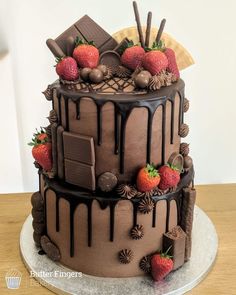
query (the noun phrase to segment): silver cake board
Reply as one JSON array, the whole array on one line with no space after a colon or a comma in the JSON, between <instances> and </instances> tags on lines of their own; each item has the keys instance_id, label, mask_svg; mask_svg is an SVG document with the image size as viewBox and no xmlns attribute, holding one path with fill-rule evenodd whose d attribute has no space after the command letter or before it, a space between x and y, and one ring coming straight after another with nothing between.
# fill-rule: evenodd
<instances>
[{"instance_id":1,"label":"silver cake board","mask_svg":"<svg viewBox=\"0 0 236 295\"><path fill-rule=\"evenodd\" d=\"M193 229L192 238L193 236L191 259L179 269L173 272L162 282L153 282L150 277L114 278L103 278L91 276L75 272L58 263L53 262L45 255L38 255L39 250L35 245L33 239L32 217L29 215L22 228L20 236L20 249L23 261L29 272L39 275L35 278L44 286L50 290L58 294L71 294L90 295L94 294L111 295L122 295L126 294L133 295L141 294L139 295L179 294L183 294L193 288L203 280L210 270L214 263L217 254L218 242L217 234L214 226L209 218L199 207L195 206Z\"/></svg>"}]
</instances>

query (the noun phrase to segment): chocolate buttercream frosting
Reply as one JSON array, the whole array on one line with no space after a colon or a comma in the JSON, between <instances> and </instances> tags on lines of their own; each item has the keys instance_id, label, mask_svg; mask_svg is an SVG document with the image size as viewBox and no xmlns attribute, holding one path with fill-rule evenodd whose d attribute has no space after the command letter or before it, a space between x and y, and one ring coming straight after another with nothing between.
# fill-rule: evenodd
<instances>
[{"instance_id":1,"label":"chocolate buttercream frosting","mask_svg":"<svg viewBox=\"0 0 236 295\"><path fill-rule=\"evenodd\" d=\"M137 195L137 191L132 185L126 184L120 184L117 188L117 193L120 197L130 199L136 196Z\"/></svg>"},{"instance_id":2,"label":"chocolate buttercream frosting","mask_svg":"<svg viewBox=\"0 0 236 295\"><path fill-rule=\"evenodd\" d=\"M51 110L49 114L49 115L48 119L51 124L53 123L57 123L58 121L58 119L57 114L55 110Z\"/></svg>"},{"instance_id":3,"label":"chocolate buttercream frosting","mask_svg":"<svg viewBox=\"0 0 236 295\"><path fill-rule=\"evenodd\" d=\"M160 74L152 76L149 83L148 88L151 91L155 91L159 89L164 86L169 86L175 82L177 81L177 77L173 74L169 72L165 71L162 71Z\"/></svg>"},{"instance_id":4,"label":"chocolate buttercream frosting","mask_svg":"<svg viewBox=\"0 0 236 295\"><path fill-rule=\"evenodd\" d=\"M179 135L183 138L187 136L189 132L189 126L187 124L183 123L180 127L180 130Z\"/></svg>"},{"instance_id":5,"label":"chocolate buttercream frosting","mask_svg":"<svg viewBox=\"0 0 236 295\"><path fill-rule=\"evenodd\" d=\"M140 200L138 208L141 213L146 214L150 213L153 209L154 205L153 201L151 197L146 196Z\"/></svg>"},{"instance_id":6,"label":"chocolate buttercream frosting","mask_svg":"<svg viewBox=\"0 0 236 295\"><path fill-rule=\"evenodd\" d=\"M151 197L155 195L155 191L153 190L146 192L137 192L137 196L135 197L140 198L147 197Z\"/></svg>"},{"instance_id":7,"label":"chocolate buttercream frosting","mask_svg":"<svg viewBox=\"0 0 236 295\"><path fill-rule=\"evenodd\" d=\"M142 238L144 235L144 229L142 225L138 225L138 224L136 225L131 229L130 234L131 238L135 240L137 240L142 239Z\"/></svg>"},{"instance_id":8,"label":"chocolate buttercream frosting","mask_svg":"<svg viewBox=\"0 0 236 295\"><path fill-rule=\"evenodd\" d=\"M48 85L47 89L46 90L42 92L47 100L51 101L53 97L53 87L52 89L51 85Z\"/></svg>"},{"instance_id":9,"label":"chocolate buttercream frosting","mask_svg":"<svg viewBox=\"0 0 236 295\"><path fill-rule=\"evenodd\" d=\"M188 156L189 152L189 144L185 143L181 143L180 146L180 153L183 157Z\"/></svg>"},{"instance_id":10,"label":"chocolate buttercream frosting","mask_svg":"<svg viewBox=\"0 0 236 295\"><path fill-rule=\"evenodd\" d=\"M151 256L149 255L145 256L144 256L140 261L139 265L140 269L144 271L146 273L150 273L151 271Z\"/></svg>"},{"instance_id":11,"label":"chocolate buttercream frosting","mask_svg":"<svg viewBox=\"0 0 236 295\"><path fill-rule=\"evenodd\" d=\"M187 112L189 110L189 106L190 104L188 99L186 98L184 98L184 103L183 108L184 112Z\"/></svg>"},{"instance_id":12,"label":"chocolate buttercream frosting","mask_svg":"<svg viewBox=\"0 0 236 295\"><path fill-rule=\"evenodd\" d=\"M127 68L123 66L120 65L118 66L114 69L114 75L121 78L129 78L131 75L131 71Z\"/></svg>"},{"instance_id":13,"label":"chocolate buttercream frosting","mask_svg":"<svg viewBox=\"0 0 236 295\"><path fill-rule=\"evenodd\" d=\"M131 262L133 258L134 255L133 254L132 250L128 249L124 249L122 250L118 253L119 261L124 264L127 264Z\"/></svg>"}]
</instances>

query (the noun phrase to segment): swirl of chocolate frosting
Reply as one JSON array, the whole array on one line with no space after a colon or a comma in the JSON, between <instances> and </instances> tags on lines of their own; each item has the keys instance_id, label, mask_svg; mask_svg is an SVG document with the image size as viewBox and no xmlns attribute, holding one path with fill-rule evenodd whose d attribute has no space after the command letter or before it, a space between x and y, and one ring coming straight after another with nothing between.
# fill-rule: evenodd
<instances>
[{"instance_id":1,"label":"swirl of chocolate frosting","mask_svg":"<svg viewBox=\"0 0 236 295\"><path fill-rule=\"evenodd\" d=\"M117 188L117 192L120 197L130 199L136 196L137 192L137 190L132 186L128 184L120 184Z\"/></svg>"},{"instance_id":2,"label":"swirl of chocolate frosting","mask_svg":"<svg viewBox=\"0 0 236 295\"><path fill-rule=\"evenodd\" d=\"M114 69L114 75L120 78L129 78L131 75L131 71L127 68L123 66L120 65L118 66Z\"/></svg>"}]
</instances>

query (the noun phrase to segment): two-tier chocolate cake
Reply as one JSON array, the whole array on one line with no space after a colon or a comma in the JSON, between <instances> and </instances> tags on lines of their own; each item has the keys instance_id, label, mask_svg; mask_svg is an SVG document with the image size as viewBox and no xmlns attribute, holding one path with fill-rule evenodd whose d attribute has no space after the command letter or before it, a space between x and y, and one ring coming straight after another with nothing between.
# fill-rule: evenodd
<instances>
[{"instance_id":1,"label":"two-tier chocolate cake","mask_svg":"<svg viewBox=\"0 0 236 295\"><path fill-rule=\"evenodd\" d=\"M57 59L56 71L60 78L43 92L47 100L52 101L52 109L48 117L50 125L34 134L32 151L39 174L39 191L32 195L34 240L41 253L46 253L48 257L74 270L99 277L127 277L151 274L155 280L161 280L171 271L181 267L191 256L191 235L195 198L196 194L193 186L194 171L188 143L181 143L181 138L187 137L189 130L188 126L184 121L184 113L188 111L189 102L184 93L185 83L180 79L179 70L191 64L192 60L184 48L163 32L165 20L161 22L159 30L151 28L152 13L148 13L147 26L141 27L137 5L134 3L137 28L124 29L112 37L86 15L54 40L47 40L47 45Z\"/></svg>"}]
</instances>

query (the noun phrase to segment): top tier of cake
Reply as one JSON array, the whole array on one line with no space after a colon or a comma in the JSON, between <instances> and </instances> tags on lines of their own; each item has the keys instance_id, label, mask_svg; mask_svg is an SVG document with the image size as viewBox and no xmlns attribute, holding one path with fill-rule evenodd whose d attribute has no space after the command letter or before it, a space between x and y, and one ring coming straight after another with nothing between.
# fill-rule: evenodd
<instances>
[{"instance_id":1,"label":"top tier of cake","mask_svg":"<svg viewBox=\"0 0 236 295\"><path fill-rule=\"evenodd\" d=\"M100 84L90 84L82 82L75 84L63 84L56 82L49 87L52 93L53 107L57 115L57 122L55 128L56 136L51 138L54 154L58 161L54 167L57 171L58 177L70 183L92 190L96 190L96 178L104 172L112 172L120 182L133 182L139 168L151 162L156 165L165 164L172 153L179 152L180 140L180 131L183 120L184 82L180 80L172 85L150 93L145 90L135 90L131 78L112 78Z\"/></svg>"}]
</instances>

